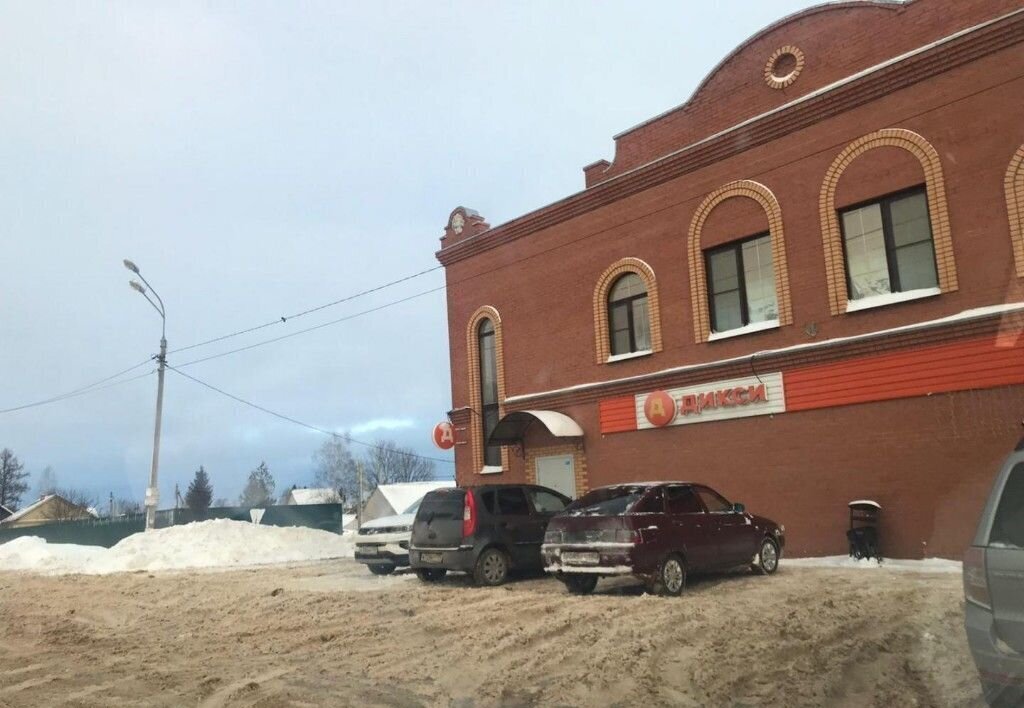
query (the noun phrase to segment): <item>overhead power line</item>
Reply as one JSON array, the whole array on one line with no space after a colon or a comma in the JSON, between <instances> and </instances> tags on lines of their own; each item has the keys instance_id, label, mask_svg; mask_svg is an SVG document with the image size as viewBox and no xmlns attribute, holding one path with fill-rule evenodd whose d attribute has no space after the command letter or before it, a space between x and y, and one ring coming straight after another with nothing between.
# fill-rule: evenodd
<instances>
[{"instance_id":1,"label":"overhead power line","mask_svg":"<svg viewBox=\"0 0 1024 708\"><path fill-rule=\"evenodd\" d=\"M26 410L27 409L76 398L82 395L106 388L110 388L153 375L152 371L119 381L108 382L148 364L153 360L146 360L124 370L88 384L63 393L59 393L47 399L0 410L0 414Z\"/></svg>"},{"instance_id":2,"label":"overhead power line","mask_svg":"<svg viewBox=\"0 0 1024 708\"><path fill-rule=\"evenodd\" d=\"M277 412L237 396L190 375L168 364L166 368L195 383L244 405L255 409L279 419L319 433L343 440L347 442L374 449L386 449L380 445L363 441L309 424L289 416ZM392 449L391 452L409 457L447 464L454 464L454 460L426 456L415 453Z\"/></svg>"},{"instance_id":3,"label":"overhead power line","mask_svg":"<svg viewBox=\"0 0 1024 708\"><path fill-rule=\"evenodd\" d=\"M443 266L439 265L418 272L353 294L294 314L283 316L265 323L175 349L170 350L169 354L174 354L257 331L269 327L285 323L303 316L317 312L385 289L414 279L441 269Z\"/></svg>"}]
</instances>

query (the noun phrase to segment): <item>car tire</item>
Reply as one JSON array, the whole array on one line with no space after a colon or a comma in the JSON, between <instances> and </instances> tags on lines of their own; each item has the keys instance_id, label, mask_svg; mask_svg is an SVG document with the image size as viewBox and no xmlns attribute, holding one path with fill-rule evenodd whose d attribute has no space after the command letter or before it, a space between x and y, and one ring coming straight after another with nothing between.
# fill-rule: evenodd
<instances>
[{"instance_id":1,"label":"car tire","mask_svg":"<svg viewBox=\"0 0 1024 708\"><path fill-rule=\"evenodd\" d=\"M415 572L417 576L422 582L429 583L437 582L443 579L447 573L447 569L441 568L417 568Z\"/></svg>"},{"instance_id":2,"label":"car tire","mask_svg":"<svg viewBox=\"0 0 1024 708\"><path fill-rule=\"evenodd\" d=\"M779 562L779 548L777 543L772 538L767 537L762 540L759 550L757 560L753 567L758 572L765 575L770 575L776 572Z\"/></svg>"},{"instance_id":3,"label":"car tire","mask_svg":"<svg viewBox=\"0 0 1024 708\"><path fill-rule=\"evenodd\" d=\"M674 554L665 558L659 569L656 583L659 594L670 596L677 596L681 595L686 585L686 566L682 557Z\"/></svg>"},{"instance_id":4,"label":"car tire","mask_svg":"<svg viewBox=\"0 0 1024 708\"><path fill-rule=\"evenodd\" d=\"M579 595L586 595L592 593L596 587L598 579L596 575L590 575L568 574L559 578L566 587L570 594Z\"/></svg>"},{"instance_id":5,"label":"car tire","mask_svg":"<svg viewBox=\"0 0 1024 708\"><path fill-rule=\"evenodd\" d=\"M368 567L372 574L382 576L389 575L395 572L395 566L388 564L369 564Z\"/></svg>"},{"instance_id":6,"label":"car tire","mask_svg":"<svg viewBox=\"0 0 1024 708\"><path fill-rule=\"evenodd\" d=\"M475 583L480 586L500 586L507 580L509 568L509 560L507 554L497 548L487 548L480 554L475 565L473 575Z\"/></svg>"}]
</instances>

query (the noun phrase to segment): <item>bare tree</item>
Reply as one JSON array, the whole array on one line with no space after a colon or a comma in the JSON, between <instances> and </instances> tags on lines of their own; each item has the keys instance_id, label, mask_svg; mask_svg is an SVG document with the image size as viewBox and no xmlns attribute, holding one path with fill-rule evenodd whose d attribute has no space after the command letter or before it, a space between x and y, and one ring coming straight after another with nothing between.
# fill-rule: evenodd
<instances>
[{"instance_id":1,"label":"bare tree","mask_svg":"<svg viewBox=\"0 0 1024 708\"><path fill-rule=\"evenodd\" d=\"M114 501L114 515L117 516L142 513L143 507L141 503L137 500L131 500L122 498Z\"/></svg>"},{"instance_id":2,"label":"bare tree","mask_svg":"<svg viewBox=\"0 0 1024 708\"><path fill-rule=\"evenodd\" d=\"M24 470L24 466L9 448L3 448L0 452L0 505L16 511L20 504L22 496L28 489L27 480L30 474Z\"/></svg>"},{"instance_id":3,"label":"bare tree","mask_svg":"<svg viewBox=\"0 0 1024 708\"><path fill-rule=\"evenodd\" d=\"M406 482L428 481L434 479L434 463L415 454L411 448L401 447L391 440L379 440L367 451L364 461L367 489L372 489L379 485Z\"/></svg>"},{"instance_id":4,"label":"bare tree","mask_svg":"<svg viewBox=\"0 0 1024 708\"><path fill-rule=\"evenodd\" d=\"M314 453L313 458L315 469L315 485L320 488L329 488L337 493L339 502L345 499L356 499L358 495L358 484L355 460L352 455L346 437L334 436L324 442L318 450Z\"/></svg>"},{"instance_id":5,"label":"bare tree","mask_svg":"<svg viewBox=\"0 0 1024 708\"><path fill-rule=\"evenodd\" d=\"M40 497L53 493L58 486L56 473L51 466L46 466L39 474L36 485L37 492L37 496Z\"/></svg>"},{"instance_id":6,"label":"bare tree","mask_svg":"<svg viewBox=\"0 0 1024 708\"><path fill-rule=\"evenodd\" d=\"M58 497L56 501L46 506L42 514L46 519L54 521L68 521L89 518L93 515L88 511L97 505L96 498L81 490L70 488L59 488L50 492Z\"/></svg>"}]
</instances>

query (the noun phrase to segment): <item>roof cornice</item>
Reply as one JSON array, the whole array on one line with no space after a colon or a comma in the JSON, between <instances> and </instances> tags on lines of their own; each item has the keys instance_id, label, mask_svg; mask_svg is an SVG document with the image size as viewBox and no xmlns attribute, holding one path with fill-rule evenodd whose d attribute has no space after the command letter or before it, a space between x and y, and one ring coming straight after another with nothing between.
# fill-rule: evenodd
<instances>
[{"instance_id":1,"label":"roof cornice","mask_svg":"<svg viewBox=\"0 0 1024 708\"><path fill-rule=\"evenodd\" d=\"M782 137L1024 41L1024 13L1022 9L959 32L867 69L654 160L534 211L442 249L434 255L446 266L576 217Z\"/></svg>"}]
</instances>

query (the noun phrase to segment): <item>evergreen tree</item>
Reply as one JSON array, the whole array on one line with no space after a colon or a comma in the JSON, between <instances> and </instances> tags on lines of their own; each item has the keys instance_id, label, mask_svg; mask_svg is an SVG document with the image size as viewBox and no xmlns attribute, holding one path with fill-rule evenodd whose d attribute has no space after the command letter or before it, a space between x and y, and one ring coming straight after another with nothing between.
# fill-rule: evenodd
<instances>
[{"instance_id":1,"label":"evergreen tree","mask_svg":"<svg viewBox=\"0 0 1024 708\"><path fill-rule=\"evenodd\" d=\"M203 466L201 466L195 473L194 479L190 483L185 496L185 502L188 508L195 511L205 510L210 507L213 496L213 490L208 476Z\"/></svg>"},{"instance_id":2,"label":"evergreen tree","mask_svg":"<svg viewBox=\"0 0 1024 708\"><path fill-rule=\"evenodd\" d=\"M251 472L239 500L240 506L265 506L272 505L274 501L275 482L265 462L261 461L260 465Z\"/></svg>"},{"instance_id":3,"label":"evergreen tree","mask_svg":"<svg viewBox=\"0 0 1024 708\"><path fill-rule=\"evenodd\" d=\"M22 495L28 490L27 480L29 476L28 472L24 471L24 466L9 448L3 448L0 452L0 505L14 511L19 507Z\"/></svg>"}]
</instances>

